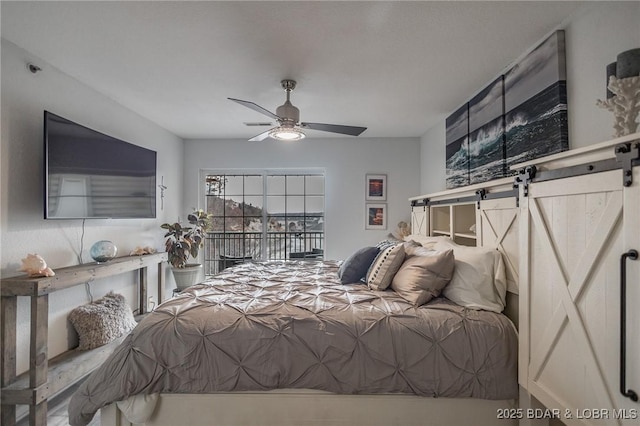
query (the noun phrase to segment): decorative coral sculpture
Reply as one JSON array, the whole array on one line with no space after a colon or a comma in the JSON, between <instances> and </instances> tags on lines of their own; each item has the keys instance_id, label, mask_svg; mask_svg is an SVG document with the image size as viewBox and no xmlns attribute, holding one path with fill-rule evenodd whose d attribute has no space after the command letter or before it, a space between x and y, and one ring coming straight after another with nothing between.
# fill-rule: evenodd
<instances>
[{"instance_id":1,"label":"decorative coral sculpture","mask_svg":"<svg viewBox=\"0 0 640 426\"><path fill-rule=\"evenodd\" d=\"M28 254L26 258L22 259L22 266L18 271L23 271L27 273L29 277L50 277L55 275L54 271L47 266L46 262L40 255L36 254Z\"/></svg>"},{"instance_id":2,"label":"decorative coral sculpture","mask_svg":"<svg viewBox=\"0 0 640 426\"><path fill-rule=\"evenodd\" d=\"M636 118L640 112L640 76L631 77L619 79L614 76L610 76L608 88L615 96L605 101L597 100L596 105L602 108L605 108L614 113L614 123L615 137L618 137L637 132L638 124Z\"/></svg>"}]
</instances>

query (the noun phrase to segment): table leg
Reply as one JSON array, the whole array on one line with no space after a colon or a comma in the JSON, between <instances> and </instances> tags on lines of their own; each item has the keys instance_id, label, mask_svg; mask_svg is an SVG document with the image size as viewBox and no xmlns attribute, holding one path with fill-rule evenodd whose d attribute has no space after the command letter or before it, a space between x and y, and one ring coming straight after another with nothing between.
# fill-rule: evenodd
<instances>
[{"instance_id":1,"label":"table leg","mask_svg":"<svg viewBox=\"0 0 640 426\"><path fill-rule=\"evenodd\" d=\"M17 297L12 296L1 297L0 314L1 327L0 331L1 335L2 348L0 352L1 375L0 380L0 386L4 387L14 382L16 378L16 326L17 304ZM3 404L0 408L1 412L0 424L10 426L14 426L16 422L16 405Z\"/></svg>"}]
</instances>

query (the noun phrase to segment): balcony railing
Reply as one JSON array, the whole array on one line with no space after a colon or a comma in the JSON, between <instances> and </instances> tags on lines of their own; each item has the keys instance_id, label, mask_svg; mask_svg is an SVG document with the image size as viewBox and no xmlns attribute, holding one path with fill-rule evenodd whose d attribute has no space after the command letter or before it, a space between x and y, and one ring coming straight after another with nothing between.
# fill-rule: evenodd
<instances>
[{"instance_id":1,"label":"balcony railing","mask_svg":"<svg viewBox=\"0 0 640 426\"><path fill-rule=\"evenodd\" d=\"M213 275L232 265L252 260L317 259L323 259L323 252L324 232L269 232L265 233L259 232L213 232L207 234L205 241L205 257L204 266L206 276Z\"/></svg>"}]
</instances>

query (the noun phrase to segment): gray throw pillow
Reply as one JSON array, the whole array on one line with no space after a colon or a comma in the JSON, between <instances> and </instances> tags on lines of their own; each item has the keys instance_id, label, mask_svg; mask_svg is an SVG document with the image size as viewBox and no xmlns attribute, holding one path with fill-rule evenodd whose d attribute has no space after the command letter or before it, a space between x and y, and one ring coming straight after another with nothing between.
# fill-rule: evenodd
<instances>
[{"instance_id":1,"label":"gray throw pillow","mask_svg":"<svg viewBox=\"0 0 640 426\"><path fill-rule=\"evenodd\" d=\"M361 279L365 277L368 270L373 261L376 257L379 251L378 247L365 247L360 249L347 258L340 267L338 271L338 275L342 284L356 283L361 281Z\"/></svg>"}]
</instances>

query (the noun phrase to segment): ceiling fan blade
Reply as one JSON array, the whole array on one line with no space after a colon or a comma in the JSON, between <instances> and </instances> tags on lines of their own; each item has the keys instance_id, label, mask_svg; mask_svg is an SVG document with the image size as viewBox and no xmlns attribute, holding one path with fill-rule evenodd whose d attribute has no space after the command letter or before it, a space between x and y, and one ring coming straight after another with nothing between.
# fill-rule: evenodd
<instances>
[{"instance_id":1,"label":"ceiling fan blade","mask_svg":"<svg viewBox=\"0 0 640 426\"><path fill-rule=\"evenodd\" d=\"M273 129L270 129L257 135L248 140L249 141L261 141L265 139L269 136L269 132Z\"/></svg>"},{"instance_id":2,"label":"ceiling fan blade","mask_svg":"<svg viewBox=\"0 0 640 426\"><path fill-rule=\"evenodd\" d=\"M354 136L358 136L367 129L366 127L350 126L330 124L316 123L310 123L304 122L299 125L304 128L315 130L325 131L330 132L350 135Z\"/></svg>"},{"instance_id":3,"label":"ceiling fan blade","mask_svg":"<svg viewBox=\"0 0 640 426\"><path fill-rule=\"evenodd\" d=\"M280 117L275 114L256 104L252 102L232 98L228 98L228 99L238 103L253 110L261 113L274 119L278 120L282 119Z\"/></svg>"}]
</instances>

